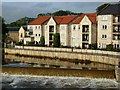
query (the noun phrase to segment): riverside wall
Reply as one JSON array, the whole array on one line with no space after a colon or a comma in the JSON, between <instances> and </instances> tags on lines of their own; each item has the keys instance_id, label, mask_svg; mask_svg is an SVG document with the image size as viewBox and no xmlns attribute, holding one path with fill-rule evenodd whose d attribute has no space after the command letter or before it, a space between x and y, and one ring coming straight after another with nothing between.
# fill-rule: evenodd
<instances>
[{"instance_id":1,"label":"riverside wall","mask_svg":"<svg viewBox=\"0 0 120 90\"><path fill-rule=\"evenodd\" d=\"M84 60L88 60L92 61L97 62L108 64L110 64L118 66L118 63L120 62L119 58L120 60L120 53L116 52L107 51L93 50L77 49L73 49L73 50L72 52L70 48L51 48L47 47L49 48L45 47L32 47L24 46L24 50L23 47L19 46L16 46L16 48L11 48L13 49L7 48L5 48L5 53L12 54L28 55L29 56L41 56L50 57L54 58L54 57L67 59Z\"/></svg>"}]
</instances>

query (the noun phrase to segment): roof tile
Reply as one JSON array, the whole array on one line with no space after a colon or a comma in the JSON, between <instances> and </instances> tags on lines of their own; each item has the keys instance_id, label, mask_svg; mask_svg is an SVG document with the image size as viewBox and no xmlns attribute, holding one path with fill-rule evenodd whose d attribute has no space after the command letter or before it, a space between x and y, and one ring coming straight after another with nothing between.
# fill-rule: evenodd
<instances>
[{"instance_id":1,"label":"roof tile","mask_svg":"<svg viewBox=\"0 0 120 90\"><path fill-rule=\"evenodd\" d=\"M47 21L49 19L50 19L51 16L40 16L40 17L29 23L28 25L40 25Z\"/></svg>"},{"instance_id":2,"label":"roof tile","mask_svg":"<svg viewBox=\"0 0 120 90\"><path fill-rule=\"evenodd\" d=\"M96 23L96 13L86 13L81 15L79 15L81 16L72 23L75 24L79 24L84 17L85 15L89 18L92 23Z\"/></svg>"}]
</instances>

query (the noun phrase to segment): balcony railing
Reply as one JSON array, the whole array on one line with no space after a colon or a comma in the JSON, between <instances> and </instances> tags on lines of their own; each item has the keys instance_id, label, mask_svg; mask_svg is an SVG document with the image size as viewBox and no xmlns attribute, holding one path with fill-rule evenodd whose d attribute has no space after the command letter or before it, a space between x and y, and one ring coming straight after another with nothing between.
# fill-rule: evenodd
<instances>
[{"instance_id":1,"label":"balcony railing","mask_svg":"<svg viewBox=\"0 0 120 90\"><path fill-rule=\"evenodd\" d=\"M113 30L113 33L120 33L120 30Z\"/></svg>"},{"instance_id":2,"label":"balcony railing","mask_svg":"<svg viewBox=\"0 0 120 90\"><path fill-rule=\"evenodd\" d=\"M82 41L89 41L89 39L83 38Z\"/></svg>"},{"instance_id":3,"label":"balcony railing","mask_svg":"<svg viewBox=\"0 0 120 90\"><path fill-rule=\"evenodd\" d=\"M33 31L33 29L28 29L28 31Z\"/></svg>"},{"instance_id":4,"label":"balcony railing","mask_svg":"<svg viewBox=\"0 0 120 90\"><path fill-rule=\"evenodd\" d=\"M83 29L82 32L86 32L85 33L90 31L88 30L90 29Z\"/></svg>"}]
</instances>

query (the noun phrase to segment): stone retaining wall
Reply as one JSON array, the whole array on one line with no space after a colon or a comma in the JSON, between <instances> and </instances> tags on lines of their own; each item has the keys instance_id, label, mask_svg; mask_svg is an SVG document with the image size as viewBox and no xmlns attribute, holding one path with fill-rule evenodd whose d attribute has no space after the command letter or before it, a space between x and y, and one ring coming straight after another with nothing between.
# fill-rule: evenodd
<instances>
[{"instance_id":1,"label":"stone retaining wall","mask_svg":"<svg viewBox=\"0 0 120 90\"><path fill-rule=\"evenodd\" d=\"M109 57L109 56L103 53L104 54L100 55L96 53L97 54L94 54L90 53L92 54L80 53L70 52L66 52L56 51L58 52L54 51L51 51L47 50L49 51L39 50L32 50L28 49L30 50L26 49L13 49L5 48L5 53L12 54L19 54L23 55L38 56L43 56L55 58L54 57L60 58L71 59L88 60L89 60L93 61L107 64L118 65L118 62L120 62L119 58L114 57L114 55ZM94 52L93 50L92 52ZM115 55L115 52L114 53Z\"/></svg>"}]
</instances>

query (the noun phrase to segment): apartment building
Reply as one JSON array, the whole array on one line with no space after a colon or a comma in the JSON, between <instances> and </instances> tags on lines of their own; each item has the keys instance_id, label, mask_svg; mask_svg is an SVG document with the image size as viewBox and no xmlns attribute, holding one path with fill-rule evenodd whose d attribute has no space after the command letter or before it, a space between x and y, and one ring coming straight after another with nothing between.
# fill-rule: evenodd
<instances>
[{"instance_id":1,"label":"apartment building","mask_svg":"<svg viewBox=\"0 0 120 90\"><path fill-rule=\"evenodd\" d=\"M51 46L52 44L53 46L53 42L54 34L56 33L60 33L60 41L61 45L65 46L76 47L85 48L89 48L90 46L91 45L96 43L97 32L96 25L96 13L90 13L86 14L78 15L60 16L41 16L28 24L27 29L27 30L22 27L20 28L19 33L19 41L23 41L25 43L23 44L28 44L29 42L33 42L34 40L35 44L41 43L40 42L40 37L43 36L45 37L45 45Z\"/></svg>"},{"instance_id":2,"label":"apartment building","mask_svg":"<svg viewBox=\"0 0 120 90\"><path fill-rule=\"evenodd\" d=\"M96 23L97 25L96 20L96 13L87 13L89 14L85 13L87 14L83 14L72 23L71 28L71 43L72 47L88 48L90 48L92 44L96 44L97 40L97 32Z\"/></svg>"},{"instance_id":3,"label":"apartment building","mask_svg":"<svg viewBox=\"0 0 120 90\"><path fill-rule=\"evenodd\" d=\"M73 15L69 16L54 16L56 17L48 16L41 16L35 20L29 23L28 25L28 29L30 33L30 36L34 38L35 44L39 43L40 41L40 37L43 35L45 38L45 45L51 46L52 44L53 46L53 42L54 34L56 33L60 33L60 37L61 45L66 46L70 46L70 37L69 32L70 34L70 29L72 21L76 19L78 16L79 15Z\"/></svg>"},{"instance_id":4,"label":"apartment building","mask_svg":"<svg viewBox=\"0 0 120 90\"><path fill-rule=\"evenodd\" d=\"M97 42L98 48L105 48L108 46L106 45L112 44L114 48L120 48L120 3L116 3L118 4L109 4L104 8L100 11L98 12L97 17L97 23L98 21L97 25L98 23L97 28L98 33Z\"/></svg>"},{"instance_id":5,"label":"apartment building","mask_svg":"<svg viewBox=\"0 0 120 90\"><path fill-rule=\"evenodd\" d=\"M40 42L40 38L43 34L44 37L44 32L46 28L45 29L46 25L46 21L47 23L50 18L50 16L40 16L40 17L36 19L28 24L27 28L29 32L30 37L34 39L35 44L38 44Z\"/></svg>"},{"instance_id":6,"label":"apartment building","mask_svg":"<svg viewBox=\"0 0 120 90\"><path fill-rule=\"evenodd\" d=\"M75 15L70 15L72 16L59 16L51 17L51 18L48 23L47 25L49 30L46 30L50 32L45 32L45 34L50 34L48 35L49 37L49 41L46 35L46 37L44 38L46 38L45 41L46 39L47 44L46 42L47 45L52 45L53 41L53 34L56 33L60 33L60 39L61 45L66 46L70 46L70 32L71 22L77 18L79 16ZM53 31L52 29L53 27Z\"/></svg>"}]
</instances>

